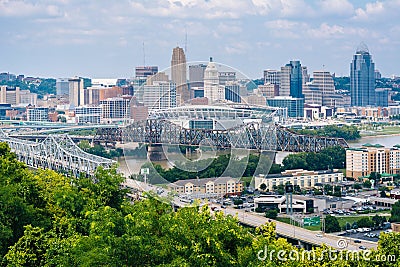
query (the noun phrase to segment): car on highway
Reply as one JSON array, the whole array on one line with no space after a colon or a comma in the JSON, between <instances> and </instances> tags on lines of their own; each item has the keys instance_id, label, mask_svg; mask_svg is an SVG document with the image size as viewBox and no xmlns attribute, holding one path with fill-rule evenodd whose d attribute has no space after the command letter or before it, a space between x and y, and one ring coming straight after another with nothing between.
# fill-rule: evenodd
<instances>
[{"instance_id":1,"label":"car on highway","mask_svg":"<svg viewBox=\"0 0 400 267\"><path fill-rule=\"evenodd\" d=\"M364 246L359 246L359 249L365 250L368 249Z\"/></svg>"},{"instance_id":2,"label":"car on highway","mask_svg":"<svg viewBox=\"0 0 400 267\"><path fill-rule=\"evenodd\" d=\"M361 243L361 240L354 240L354 243Z\"/></svg>"},{"instance_id":3,"label":"car on highway","mask_svg":"<svg viewBox=\"0 0 400 267\"><path fill-rule=\"evenodd\" d=\"M321 234L316 234L316 237L322 238L324 236Z\"/></svg>"}]
</instances>

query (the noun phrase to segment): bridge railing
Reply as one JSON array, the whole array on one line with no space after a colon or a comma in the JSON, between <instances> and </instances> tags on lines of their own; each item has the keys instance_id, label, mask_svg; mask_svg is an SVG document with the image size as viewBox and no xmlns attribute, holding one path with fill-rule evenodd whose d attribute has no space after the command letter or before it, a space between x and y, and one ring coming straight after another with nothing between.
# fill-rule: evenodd
<instances>
[{"instance_id":1,"label":"bridge railing","mask_svg":"<svg viewBox=\"0 0 400 267\"><path fill-rule=\"evenodd\" d=\"M29 166L36 168L47 168L68 173L72 173L72 175L77 176L82 173L89 175L93 175L96 169L100 166L104 168L110 168L115 162L115 161L87 153L80 149L71 139L68 135L50 135L46 137L46 139L38 143L9 137L2 131L0 131L0 141L8 143L11 149L17 156L20 161L24 162Z\"/></svg>"}]
</instances>

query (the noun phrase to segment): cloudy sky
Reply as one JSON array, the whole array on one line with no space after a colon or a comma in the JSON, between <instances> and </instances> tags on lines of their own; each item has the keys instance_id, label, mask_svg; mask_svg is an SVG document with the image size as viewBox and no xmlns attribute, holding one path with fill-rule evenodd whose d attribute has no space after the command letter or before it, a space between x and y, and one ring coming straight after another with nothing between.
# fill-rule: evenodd
<instances>
[{"instance_id":1,"label":"cloudy sky","mask_svg":"<svg viewBox=\"0 0 400 267\"><path fill-rule=\"evenodd\" d=\"M158 65L161 70L169 66L173 47L178 45L184 47L187 32L187 61L207 61L211 55L215 61L232 66L252 78L261 77L263 69L276 69L294 59L299 59L303 65L307 66L310 72L324 68L340 76L349 74L349 64L360 41L367 44L377 68L386 76L400 73L400 24L399 20L400 0L375 1L325 0L306 1L302 0L132 0L93 0L89 1L75 0L0 0L0 72L5 72L46 77L68 77L76 75L95 78L133 77L135 66L143 65L143 42L145 49L145 65Z\"/></svg>"}]
</instances>

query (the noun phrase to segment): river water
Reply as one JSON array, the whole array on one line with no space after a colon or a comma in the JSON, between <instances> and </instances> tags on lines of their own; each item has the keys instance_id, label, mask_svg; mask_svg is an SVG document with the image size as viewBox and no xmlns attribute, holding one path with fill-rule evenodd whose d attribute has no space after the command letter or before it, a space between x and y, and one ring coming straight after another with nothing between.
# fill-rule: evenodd
<instances>
[{"instance_id":1,"label":"river water","mask_svg":"<svg viewBox=\"0 0 400 267\"><path fill-rule=\"evenodd\" d=\"M350 147L360 147L364 144L368 143L375 144L380 144L386 147L392 147L397 144L400 144L400 135L389 135L385 136L370 136L361 138L356 141L348 142ZM126 176L133 174L138 174L142 165L150 160L144 158L140 158L140 159L132 157L121 157L117 160L120 166L119 168L122 173ZM283 158L290 154L290 152L278 152L275 159L276 163L282 163ZM166 169L174 167L169 161L166 160L162 161L155 162L160 165Z\"/></svg>"}]
</instances>

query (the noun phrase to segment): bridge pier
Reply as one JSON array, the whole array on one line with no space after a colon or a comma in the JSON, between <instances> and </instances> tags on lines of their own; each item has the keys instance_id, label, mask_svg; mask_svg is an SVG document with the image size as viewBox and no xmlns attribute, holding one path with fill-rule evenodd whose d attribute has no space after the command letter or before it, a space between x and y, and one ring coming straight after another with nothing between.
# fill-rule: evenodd
<instances>
[{"instance_id":1,"label":"bridge pier","mask_svg":"<svg viewBox=\"0 0 400 267\"><path fill-rule=\"evenodd\" d=\"M163 146L160 144L152 144L148 146L148 148L147 155L149 160L150 158L150 161L161 161L166 160L166 157L163 150Z\"/></svg>"}]
</instances>

